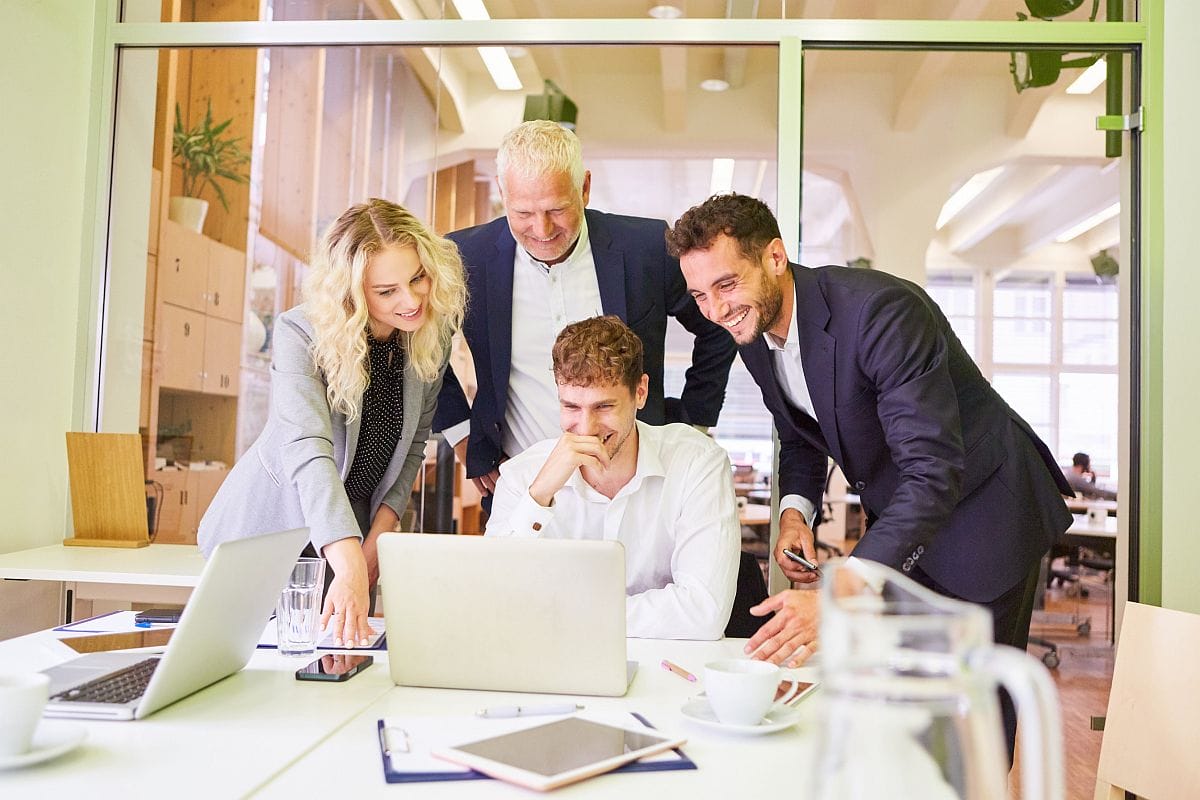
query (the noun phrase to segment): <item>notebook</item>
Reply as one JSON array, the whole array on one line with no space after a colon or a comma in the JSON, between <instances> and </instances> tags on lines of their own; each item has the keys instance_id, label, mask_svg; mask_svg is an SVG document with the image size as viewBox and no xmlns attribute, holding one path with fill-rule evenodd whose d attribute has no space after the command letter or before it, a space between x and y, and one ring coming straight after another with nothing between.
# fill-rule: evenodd
<instances>
[{"instance_id":1,"label":"notebook","mask_svg":"<svg viewBox=\"0 0 1200 800\"><path fill-rule=\"evenodd\" d=\"M43 716L125 720L142 718L243 668L249 659L285 581L308 538L308 529L304 528L220 543L211 555L163 655L148 657L143 653L96 653L77 658L45 671L50 678L50 699Z\"/></svg>"},{"instance_id":2,"label":"notebook","mask_svg":"<svg viewBox=\"0 0 1200 800\"><path fill-rule=\"evenodd\" d=\"M625 574L623 546L613 541L551 540L401 533L381 535L378 548L391 677L397 685L467 689L615 696L625 695L637 665L626 661Z\"/></svg>"}]
</instances>

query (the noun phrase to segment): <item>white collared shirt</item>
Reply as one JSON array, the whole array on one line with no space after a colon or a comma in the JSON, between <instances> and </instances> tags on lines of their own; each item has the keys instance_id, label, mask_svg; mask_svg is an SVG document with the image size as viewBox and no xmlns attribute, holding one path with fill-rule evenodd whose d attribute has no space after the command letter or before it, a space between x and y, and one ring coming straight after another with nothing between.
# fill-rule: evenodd
<instances>
[{"instance_id":1,"label":"white collared shirt","mask_svg":"<svg viewBox=\"0 0 1200 800\"><path fill-rule=\"evenodd\" d=\"M567 324L603 314L599 285L585 219L574 248L565 261L550 267L532 258L518 242L514 255L511 333L511 356L502 444L503 452L510 457L547 438L557 438L561 432L557 387L553 377L551 351L556 337ZM449 443L455 445L469 434L469 419L442 432Z\"/></svg>"},{"instance_id":2,"label":"white collared shirt","mask_svg":"<svg viewBox=\"0 0 1200 800\"><path fill-rule=\"evenodd\" d=\"M578 469L554 497L550 507L540 506L527 491L558 441L558 437L538 443L502 465L486 535L606 540L621 541L626 553L627 634L634 637L713 640L721 638L732 608L739 564L740 534L730 463L726 452L710 438L683 424L652 426L638 421L638 462L633 477L611 500L587 485Z\"/></svg>"},{"instance_id":3,"label":"white collared shirt","mask_svg":"<svg viewBox=\"0 0 1200 800\"><path fill-rule=\"evenodd\" d=\"M798 339L798 328L796 315L793 307L786 341L781 341L769 332L764 332L763 337L771 353L777 380L784 397L794 408L816 419L815 413L804 373ZM788 508L795 508L801 512L810 528L814 523L815 509L814 501L797 494L782 496L779 507L781 513Z\"/></svg>"}]
</instances>

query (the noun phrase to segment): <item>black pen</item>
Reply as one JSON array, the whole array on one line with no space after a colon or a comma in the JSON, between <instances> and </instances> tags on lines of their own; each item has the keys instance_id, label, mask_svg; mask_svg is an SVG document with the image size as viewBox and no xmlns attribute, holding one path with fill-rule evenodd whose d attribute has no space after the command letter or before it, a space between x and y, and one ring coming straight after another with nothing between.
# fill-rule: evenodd
<instances>
[{"instance_id":1,"label":"black pen","mask_svg":"<svg viewBox=\"0 0 1200 800\"><path fill-rule=\"evenodd\" d=\"M785 548L782 552L786 557L802 566L809 571L820 573L820 569L818 565L810 561L805 557Z\"/></svg>"}]
</instances>

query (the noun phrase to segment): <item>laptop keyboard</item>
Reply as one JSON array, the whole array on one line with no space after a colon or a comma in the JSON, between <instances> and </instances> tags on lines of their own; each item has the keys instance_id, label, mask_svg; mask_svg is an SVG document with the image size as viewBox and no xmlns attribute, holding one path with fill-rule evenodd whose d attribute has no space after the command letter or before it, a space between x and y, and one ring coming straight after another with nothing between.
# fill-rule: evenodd
<instances>
[{"instance_id":1,"label":"laptop keyboard","mask_svg":"<svg viewBox=\"0 0 1200 800\"><path fill-rule=\"evenodd\" d=\"M125 704L142 696L160 660L159 658L149 658L116 672L108 674L55 695L49 699L59 701Z\"/></svg>"}]
</instances>

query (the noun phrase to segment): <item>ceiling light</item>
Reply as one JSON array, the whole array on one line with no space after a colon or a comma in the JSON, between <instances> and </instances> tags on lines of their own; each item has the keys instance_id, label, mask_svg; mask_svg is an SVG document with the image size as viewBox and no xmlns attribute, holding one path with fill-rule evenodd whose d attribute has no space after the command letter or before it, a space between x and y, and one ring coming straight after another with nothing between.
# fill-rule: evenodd
<instances>
[{"instance_id":1,"label":"ceiling light","mask_svg":"<svg viewBox=\"0 0 1200 800\"><path fill-rule=\"evenodd\" d=\"M1003 169L1002 166L977 173L965 182L958 190L953 193L943 206L936 223L935 228L940 230L993 182Z\"/></svg>"},{"instance_id":2,"label":"ceiling light","mask_svg":"<svg viewBox=\"0 0 1200 800\"><path fill-rule=\"evenodd\" d=\"M497 89L507 91L521 90L523 86L510 59L503 46L477 47L477 49ZM491 18L481 0L451 0L461 20L487 20Z\"/></svg>"},{"instance_id":3,"label":"ceiling light","mask_svg":"<svg viewBox=\"0 0 1200 800\"><path fill-rule=\"evenodd\" d=\"M1065 91L1069 94L1087 95L1092 93L1099 85L1105 81L1107 74L1107 64L1105 60L1101 59L1084 71Z\"/></svg>"},{"instance_id":4,"label":"ceiling light","mask_svg":"<svg viewBox=\"0 0 1200 800\"><path fill-rule=\"evenodd\" d=\"M683 16L683 10L679 6L667 3L659 3L651 7L648 12L649 15L657 19L676 19Z\"/></svg>"},{"instance_id":5,"label":"ceiling light","mask_svg":"<svg viewBox=\"0 0 1200 800\"><path fill-rule=\"evenodd\" d=\"M490 18L482 0L452 0L454 6L461 19L468 20L486 20Z\"/></svg>"},{"instance_id":6,"label":"ceiling light","mask_svg":"<svg viewBox=\"0 0 1200 800\"><path fill-rule=\"evenodd\" d=\"M730 86L729 82L720 78L710 78L702 81L699 85L701 89L711 92L722 92L728 90Z\"/></svg>"},{"instance_id":7,"label":"ceiling light","mask_svg":"<svg viewBox=\"0 0 1200 800\"><path fill-rule=\"evenodd\" d=\"M1058 235L1054 240L1059 243L1066 243L1105 222L1119 215L1121 203L1117 202L1097 213L1092 215Z\"/></svg>"},{"instance_id":8,"label":"ceiling light","mask_svg":"<svg viewBox=\"0 0 1200 800\"><path fill-rule=\"evenodd\" d=\"M714 158L712 164L712 175L710 183L710 195L732 193L732 183L735 161L730 158Z\"/></svg>"}]
</instances>

